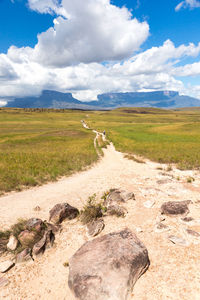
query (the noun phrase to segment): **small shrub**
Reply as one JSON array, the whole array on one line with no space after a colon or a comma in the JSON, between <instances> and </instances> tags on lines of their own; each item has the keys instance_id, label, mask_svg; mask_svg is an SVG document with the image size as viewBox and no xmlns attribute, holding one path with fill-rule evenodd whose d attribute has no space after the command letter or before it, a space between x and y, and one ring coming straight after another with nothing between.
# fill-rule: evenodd
<instances>
[{"instance_id":1,"label":"small shrub","mask_svg":"<svg viewBox=\"0 0 200 300\"><path fill-rule=\"evenodd\" d=\"M166 171L168 172L173 170L172 166L170 165L168 165Z\"/></svg>"},{"instance_id":2,"label":"small shrub","mask_svg":"<svg viewBox=\"0 0 200 300\"><path fill-rule=\"evenodd\" d=\"M12 234L17 238L20 233L26 229L26 225L27 221L28 220L22 219L21 218L17 220L19 221L11 227Z\"/></svg>"},{"instance_id":3,"label":"small shrub","mask_svg":"<svg viewBox=\"0 0 200 300\"><path fill-rule=\"evenodd\" d=\"M81 210L79 218L80 220L83 224L87 224L100 217L102 217L103 213L102 212L102 207L103 209L102 203L96 201L96 194L95 194L90 197L89 198L86 204L83 208L83 210Z\"/></svg>"},{"instance_id":4,"label":"small shrub","mask_svg":"<svg viewBox=\"0 0 200 300\"><path fill-rule=\"evenodd\" d=\"M69 267L69 262L67 261L63 263L64 268L65 267Z\"/></svg>"}]
</instances>

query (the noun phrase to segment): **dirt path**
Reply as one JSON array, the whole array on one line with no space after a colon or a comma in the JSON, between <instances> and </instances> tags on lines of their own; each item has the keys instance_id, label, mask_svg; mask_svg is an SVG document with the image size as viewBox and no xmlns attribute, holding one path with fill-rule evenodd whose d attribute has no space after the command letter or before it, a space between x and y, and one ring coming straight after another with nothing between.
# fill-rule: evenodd
<instances>
[{"instance_id":1,"label":"dirt path","mask_svg":"<svg viewBox=\"0 0 200 300\"><path fill-rule=\"evenodd\" d=\"M147 161L143 164L124 158L123 154L116 151L112 144L104 150L104 156L92 168L64 179L18 193L14 192L0 198L0 227L6 229L20 217L26 218L37 217L48 220L48 212L56 203L67 202L72 205L81 208L88 197L95 193L100 197L103 193L111 188L120 188L135 193L136 201L132 201L127 204L128 213L125 218L105 217L105 229L101 234L107 233L121 229L127 226L137 233L138 237L142 240L148 249L151 262L150 268L140 279L136 284L131 299L138 300L161 300L170 299L177 300L200 299L200 259L199 240L188 235L184 229L190 228L200 232L200 181L199 173L192 171L180 171L175 169L169 172L164 170L167 166ZM25 264L18 264L4 276L10 280L9 286L0 289L0 299L18 300L27 299L70 300L74 299L67 285L68 269L63 265L88 238L84 227L77 221L68 221L63 223L63 231L56 236L56 245L51 249L47 250L43 256L38 257L37 261ZM178 218L166 218L165 224L170 226L171 230L159 233L155 231L155 225L158 219L160 207L164 201L175 200L190 200L194 203L190 205L191 215L195 220L190 224L186 224ZM186 239L189 245L185 247L172 244L167 238L169 233ZM148 199L153 203L152 208L147 208L143 205ZM188 175L195 178L194 183L187 183ZM33 211L36 206L42 207L40 212ZM1 256L0 261L5 259Z\"/></svg>"}]
</instances>

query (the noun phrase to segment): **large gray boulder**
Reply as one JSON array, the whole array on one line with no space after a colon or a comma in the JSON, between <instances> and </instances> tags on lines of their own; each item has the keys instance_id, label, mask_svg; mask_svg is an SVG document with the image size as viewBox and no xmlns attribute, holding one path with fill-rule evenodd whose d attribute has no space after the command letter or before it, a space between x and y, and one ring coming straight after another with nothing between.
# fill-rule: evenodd
<instances>
[{"instance_id":1,"label":"large gray boulder","mask_svg":"<svg viewBox=\"0 0 200 300\"><path fill-rule=\"evenodd\" d=\"M74 255L69 262L69 276L68 283L70 288L76 297L81 300L126 300L129 293L138 279L148 268L150 263L147 249L134 233L127 229L124 230L108 234L85 243Z\"/></svg>"},{"instance_id":2,"label":"large gray boulder","mask_svg":"<svg viewBox=\"0 0 200 300\"><path fill-rule=\"evenodd\" d=\"M74 207L73 207L67 203L59 203L61 204L56 204L50 211L50 216L49 221L55 224L60 224L63 220L67 218L67 219L71 219L76 218L79 213L78 209Z\"/></svg>"}]
</instances>

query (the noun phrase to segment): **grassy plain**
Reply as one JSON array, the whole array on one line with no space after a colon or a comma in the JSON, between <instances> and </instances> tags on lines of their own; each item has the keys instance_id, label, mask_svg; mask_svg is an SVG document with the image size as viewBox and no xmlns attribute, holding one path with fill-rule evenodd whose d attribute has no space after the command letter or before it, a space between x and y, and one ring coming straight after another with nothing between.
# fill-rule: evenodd
<instances>
[{"instance_id":1,"label":"grassy plain","mask_svg":"<svg viewBox=\"0 0 200 300\"><path fill-rule=\"evenodd\" d=\"M102 132L104 129L109 140L113 142L117 150L131 155L136 154L163 163L176 163L179 168L184 169L200 169L200 109L189 110L171 111L155 109L145 109L143 108L137 109L124 108L111 111L90 112L65 110L44 110L0 109L0 193L15 190L20 190L25 187L38 185L49 181L56 180L59 176L69 175L73 172L78 171L89 165L98 159L98 157L93 145L94 133L83 128L80 121L84 119L89 126Z\"/></svg>"},{"instance_id":2,"label":"grassy plain","mask_svg":"<svg viewBox=\"0 0 200 300\"><path fill-rule=\"evenodd\" d=\"M38 185L48 181L57 179L59 176L68 175L75 171L78 171L97 160L97 155L93 145L94 133L83 128L80 121L85 117L85 112L73 111L28 111L21 109L0 109L0 193L4 192L8 192L12 190L20 190L25 187Z\"/></svg>"},{"instance_id":3,"label":"grassy plain","mask_svg":"<svg viewBox=\"0 0 200 300\"><path fill-rule=\"evenodd\" d=\"M90 126L99 130L106 130L107 137L113 142L117 150L131 154L135 154L163 163L175 163L181 169L200 169L200 109L196 108L192 110L186 109L177 111L163 110L150 108L128 109L121 108L110 112L97 112L90 116L89 122Z\"/></svg>"}]
</instances>

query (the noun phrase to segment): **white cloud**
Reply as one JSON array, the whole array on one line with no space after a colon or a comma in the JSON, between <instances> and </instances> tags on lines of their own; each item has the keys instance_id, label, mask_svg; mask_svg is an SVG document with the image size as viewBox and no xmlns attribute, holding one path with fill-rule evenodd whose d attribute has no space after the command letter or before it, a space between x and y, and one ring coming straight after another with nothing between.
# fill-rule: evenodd
<instances>
[{"instance_id":1,"label":"white cloud","mask_svg":"<svg viewBox=\"0 0 200 300\"><path fill-rule=\"evenodd\" d=\"M57 90L64 92L72 92L75 97L80 100L95 100L98 94L109 92L125 92L159 90L176 90L183 93L189 92L189 88L185 87L179 77L184 76L191 76L199 74L200 62L184 65L184 59L188 57L197 57L200 53L200 44L181 45L177 47L169 40L159 47L154 47L138 54L134 54L148 35L149 28L147 23L141 23L134 19L128 10L111 5L109 0L65 0L61 1L53 0L28 0L31 8L41 13L58 13L58 9L65 10L54 21L54 27L39 35L37 44L34 48L26 47L18 48L14 46L10 47L7 54L0 54L0 101L14 97L38 95L45 89ZM191 87L191 93L200 97L200 87ZM177 63L183 64L177 68Z\"/></svg>"},{"instance_id":2,"label":"white cloud","mask_svg":"<svg viewBox=\"0 0 200 300\"><path fill-rule=\"evenodd\" d=\"M189 8L191 9L200 7L200 3L199 0L185 0L181 2L175 7L176 12L177 11L178 11L183 8Z\"/></svg>"},{"instance_id":3,"label":"white cloud","mask_svg":"<svg viewBox=\"0 0 200 300\"><path fill-rule=\"evenodd\" d=\"M110 4L110 0L63 0L61 4L67 16L67 19L60 16L54 22L54 26L39 35L37 44L32 52L32 59L42 64L53 67L62 67L83 62L84 63L120 60L129 57L140 48L141 44L146 40L149 34L149 25L145 22L140 22L131 15L130 11L125 7L121 8ZM29 4L34 10L35 4L38 11L48 11L48 9L56 11L55 7L55 1L42 0L38 1L29 0Z\"/></svg>"},{"instance_id":4,"label":"white cloud","mask_svg":"<svg viewBox=\"0 0 200 300\"><path fill-rule=\"evenodd\" d=\"M29 8L36 11L40 13L50 14L54 14L61 15L65 17L69 17L67 13L64 8L60 2L61 1L55 0L28 0L28 4Z\"/></svg>"},{"instance_id":5,"label":"white cloud","mask_svg":"<svg viewBox=\"0 0 200 300\"><path fill-rule=\"evenodd\" d=\"M176 79L176 76L185 76L185 74L180 68L184 67L176 67L177 62L181 61L181 59L190 56L197 56L200 52L200 43L196 47L194 44L182 45L176 48L170 40L167 40L161 47L154 47L144 52L135 55L122 63L110 63L106 64L96 63L91 63L87 64L81 63L74 66L70 66L62 68L47 67L31 60L31 52L29 48L20 49L15 47L11 47L7 55L0 56L4 60L6 64L12 67L12 72L16 75L15 79L9 82L6 79L0 86L0 93L1 97L8 97L38 95L43 89L52 89L65 92L72 92L75 97L81 100L92 100L96 99L97 94L108 92L126 92L150 90L177 90L181 92L185 91L184 85L181 81ZM0 66L5 64L1 62ZM189 68L186 64L185 68Z\"/></svg>"}]
</instances>

